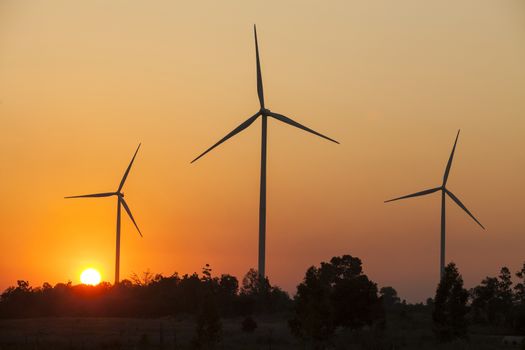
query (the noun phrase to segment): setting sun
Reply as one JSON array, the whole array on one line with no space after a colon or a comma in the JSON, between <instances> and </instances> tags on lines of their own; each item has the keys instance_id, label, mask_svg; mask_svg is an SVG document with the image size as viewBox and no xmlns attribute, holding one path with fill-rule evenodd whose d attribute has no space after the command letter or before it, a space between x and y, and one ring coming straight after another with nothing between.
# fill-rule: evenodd
<instances>
[{"instance_id":1,"label":"setting sun","mask_svg":"<svg viewBox=\"0 0 525 350\"><path fill-rule=\"evenodd\" d=\"M99 272L96 270L92 268L88 268L81 273L80 278L80 279L83 284L90 285L95 285L99 284L101 280L101 276Z\"/></svg>"}]
</instances>

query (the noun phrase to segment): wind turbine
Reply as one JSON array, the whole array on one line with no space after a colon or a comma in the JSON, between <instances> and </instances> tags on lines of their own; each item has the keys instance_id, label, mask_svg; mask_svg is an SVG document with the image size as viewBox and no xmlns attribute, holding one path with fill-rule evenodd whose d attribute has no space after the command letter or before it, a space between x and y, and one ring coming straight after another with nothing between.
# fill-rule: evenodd
<instances>
[{"instance_id":1,"label":"wind turbine","mask_svg":"<svg viewBox=\"0 0 525 350\"><path fill-rule=\"evenodd\" d=\"M124 194L122 190L133 163L141 145L139 144L134 154L132 159L123 176L117 190L114 192L109 192L92 194L75 196L71 196L65 197L66 199L73 198L107 197L116 196L117 198L117 213L116 236L116 251L115 274L115 280L114 284L117 285L119 282L120 258L120 239L121 217L121 206L123 207L132 221L142 238L142 234L134 218L128 205L124 199Z\"/></svg>"},{"instance_id":2,"label":"wind turbine","mask_svg":"<svg viewBox=\"0 0 525 350\"><path fill-rule=\"evenodd\" d=\"M340 143L307 127L281 114L275 113L266 108L264 98L263 87L256 28L254 24L254 31L256 58L257 90L260 105L260 109L252 116L246 120L220 140L197 157L191 163L195 162L216 147L227 140L250 126L257 118L261 117L262 124L261 147L261 161L260 184L259 228L259 241L258 272L260 277L265 278L265 251L266 229L266 169L267 147L267 121L269 116L277 120L321 137L333 142Z\"/></svg>"},{"instance_id":3,"label":"wind turbine","mask_svg":"<svg viewBox=\"0 0 525 350\"><path fill-rule=\"evenodd\" d=\"M446 194L460 207L480 226L484 229L484 227L455 195L449 190L446 187L458 139L459 138L460 130L458 131L450 157L446 166L442 186L425 190L408 195L385 201L385 203L399 200L414 197L422 196L436 192L441 191L442 202L441 209L441 243L440 266L440 278L443 277L445 265L445 237L446 233L445 207Z\"/></svg>"}]
</instances>

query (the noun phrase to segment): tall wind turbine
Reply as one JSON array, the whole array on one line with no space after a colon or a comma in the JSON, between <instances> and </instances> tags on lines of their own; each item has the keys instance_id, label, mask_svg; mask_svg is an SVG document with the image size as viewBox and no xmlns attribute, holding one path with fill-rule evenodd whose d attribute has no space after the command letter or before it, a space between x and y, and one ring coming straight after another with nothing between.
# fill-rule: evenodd
<instances>
[{"instance_id":1,"label":"tall wind turbine","mask_svg":"<svg viewBox=\"0 0 525 350\"><path fill-rule=\"evenodd\" d=\"M265 278L265 251L266 229L266 169L267 147L267 121L269 116L277 120L321 137L333 142L340 143L311 129L281 114L272 112L265 107L262 78L256 28L254 24L254 31L256 58L257 90L260 105L260 109L252 116L246 120L220 140L192 161L191 163L195 162L216 147L227 140L250 126L257 118L261 117L262 125L261 148L260 196L259 217L259 243L258 272L260 277Z\"/></svg>"},{"instance_id":2,"label":"tall wind turbine","mask_svg":"<svg viewBox=\"0 0 525 350\"><path fill-rule=\"evenodd\" d=\"M130 171L141 144L139 144L134 154L132 159L123 176L117 190L114 192L109 192L65 197L66 199L71 198L79 198L102 197L106 197L117 196L117 213L116 236L116 251L115 274L115 280L114 284L117 285L119 282L120 258L120 239L121 217L121 206L123 207L132 221L142 238L142 234L134 218L128 205L124 199L124 194L122 190L128 175Z\"/></svg>"},{"instance_id":3,"label":"tall wind turbine","mask_svg":"<svg viewBox=\"0 0 525 350\"><path fill-rule=\"evenodd\" d=\"M440 278L444 277L443 276L445 265L445 237L446 233L445 226L446 228L445 211L445 200L447 195L460 207L480 226L484 229L484 227L455 195L449 190L446 187L457 143L459 137L460 129L458 131L450 157L446 166L442 185L439 187L433 188L397 198L385 201L385 203L407 198L422 196L436 192L441 191L442 202L441 209L441 243L440 266Z\"/></svg>"}]
</instances>

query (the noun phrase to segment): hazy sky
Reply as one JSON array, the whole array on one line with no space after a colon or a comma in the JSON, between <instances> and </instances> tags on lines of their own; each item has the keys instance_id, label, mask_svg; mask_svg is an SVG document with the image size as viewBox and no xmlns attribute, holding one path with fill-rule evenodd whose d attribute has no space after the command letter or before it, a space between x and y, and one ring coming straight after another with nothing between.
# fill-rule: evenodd
<instances>
[{"instance_id":1,"label":"hazy sky","mask_svg":"<svg viewBox=\"0 0 525 350\"><path fill-rule=\"evenodd\" d=\"M456 262L469 288L504 265L516 271L525 260L524 180L525 166L525 4L522 0L496 1L267 1L258 3L243 1L0 1L0 290L24 278L34 285L70 280L78 284L80 271L91 265L101 271L105 280L113 281L116 201L112 199L64 200L62 196L115 190L138 142L144 143L124 189L126 198L145 236L141 239L127 218L122 221L121 277L148 269L162 274L199 272L204 264L210 263L214 272L241 275L257 264L260 121L192 166L188 162L258 110L252 25L257 22L267 106L341 142L336 145L276 121L269 120L267 258L267 272L272 282L293 293L308 267L335 255L350 254L362 258L365 272L381 286L393 285L403 298L416 302L434 294L439 272L440 195L387 204L383 200L439 185L458 128L462 130L448 186L487 227L484 232L450 200L447 209L447 260Z\"/></svg>"}]
</instances>

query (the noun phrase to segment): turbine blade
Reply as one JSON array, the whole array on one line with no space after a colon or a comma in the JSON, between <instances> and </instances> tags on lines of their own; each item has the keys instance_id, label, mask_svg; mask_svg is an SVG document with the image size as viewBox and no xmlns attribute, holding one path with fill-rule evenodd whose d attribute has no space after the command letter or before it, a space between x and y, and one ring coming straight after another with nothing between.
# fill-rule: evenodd
<instances>
[{"instance_id":1,"label":"turbine blade","mask_svg":"<svg viewBox=\"0 0 525 350\"><path fill-rule=\"evenodd\" d=\"M102 193L92 194L73 196L69 196L63 198L69 199L72 198L79 198L98 197L107 197L112 196L117 194L114 192L109 192L107 193Z\"/></svg>"},{"instance_id":2,"label":"turbine blade","mask_svg":"<svg viewBox=\"0 0 525 350\"><path fill-rule=\"evenodd\" d=\"M272 112L269 112L268 115L273 117L278 120L293 126L321 137L333 142L339 144L339 142L335 140L317 132L307 127L302 125L287 117L283 115Z\"/></svg>"},{"instance_id":3,"label":"turbine blade","mask_svg":"<svg viewBox=\"0 0 525 350\"><path fill-rule=\"evenodd\" d=\"M445 190L445 191L456 204L462 208L476 223L484 229L486 229L484 227L473 215L465 206L453 193L446 189Z\"/></svg>"},{"instance_id":4,"label":"turbine blade","mask_svg":"<svg viewBox=\"0 0 525 350\"><path fill-rule=\"evenodd\" d=\"M119 199L121 202L125 210L135 226L139 233L142 238L142 234L137 224L134 219L129 207L128 206L123 197L119 197Z\"/></svg>"},{"instance_id":5,"label":"turbine blade","mask_svg":"<svg viewBox=\"0 0 525 350\"><path fill-rule=\"evenodd\" d=\"M436 187L438 188L434 188L418 192L404 196L400 197L385 201L385 203L386 203L399 200L408 198L421 196L433 193L439 190L441 190L441 187Z\"/></svg>"},{"instance_id":6,"label":"turbine blade","mask_svg":"<svg viewBox=\"0 0 525 350\"><path fill-rule=\"evenodd\" d=\"M140 148L141 144L139 142L139 144L128 167L125 172L123 177L118 188L117 192L120 192L122 189L129 173L132 166L135 158Z\"/></svg>"},{"instance_id":7,"label":"turbine blade","mask_svg":"<svg viewBox=\"0 0 525 350\"><path fill-rule=\"evenodd\" d=\"M260 63L259 52L256 27L254 24L254 34L255 42L256 54L257 84L257 90L258 96L260 103L260 107L264 109L264 96L263 89L262 76Z\"/></svg>"},{"instance_id":8,"label":"turbine blade","mask_svg":"<svg viewBox=\"0 0 525 350\"><path fill-rule=\"evenodd\" d=\"M454 143L454 144L450 157L447 164L443 179L443 186L445 186L448 180L449 174L451 167L455 151L456 147L460 132L460 130L459 129Z\"/></svg>"},{"instance_id":9,"label":"turbine blade","mask_svg":"<svg viewBox=\"0 0 525 350\"><path fill-rule=\"evenodd\" d=\"M191 163L193 163L219 145L227 140L245 129L251 125L257 118L260 114L260 112L257 112L256 114L249 118L232 131L204 152L198 156L198 157L191 161Z\"/></svg>"}]
</instances>

